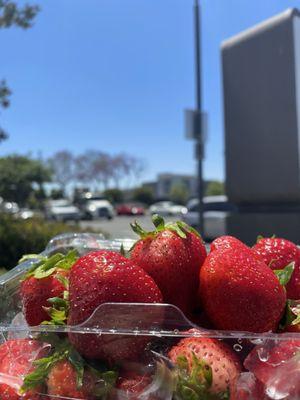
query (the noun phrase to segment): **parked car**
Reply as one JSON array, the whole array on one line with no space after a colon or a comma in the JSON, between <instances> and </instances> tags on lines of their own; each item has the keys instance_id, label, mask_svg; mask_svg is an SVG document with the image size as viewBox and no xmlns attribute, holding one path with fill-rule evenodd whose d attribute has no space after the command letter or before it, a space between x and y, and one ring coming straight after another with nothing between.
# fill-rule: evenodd
<instances>
[{"instance_id":1,"label":"parked car","mask_svg":"<svg viewBox=\"0 0 300 400\"><path fill-rule=\"evenodd\" d=\"M83 217L89 219L105 218L109 220L113 218L115 215L114 207L112 205L105 197L99 196L91 196L86 199L86 200L82 202L81 208L83 213Z\"/></svg>"},{"instance_id":2,"label":"parked car","mask_svg":"<svg viewBox=\"0 0 300 400\"><path fill-rule=\"evenodd\" d=\"M212 240L217 237L226 234L226 218L228 213L232 212L237 211L237 207L229 202L226 196L208 196L203 198L204 208L204 212L203 216L204 222L204 232L201 233L205 240ZM187 207L187 212L183 216L183 220L189 225L197 229L198 228L199 214L198 209L199 203L199 199L193 199L188 202Z\"/></svg>"},{"instance_id":3,"label":"parked car","mask_svg":"<svg viewBox=\"0 0 300 400\"><path fill-rule=\"evenodd\" d=\"M21 208L17 214L17 217L25 220L37 217L42 217L42 216L41 212L36 211L28 208Z\"/></svg>"},{"instance_id":4,"label":"parked car","mask_svg":"<svg viewBox=\"0 0 300 400\"><path fill-rule=\"evenodd\" d=\"M65 199L61 199L57 200L52 200L47 203L46 208L46 217L53 220L58 221L79 221L81 218L81 213L78 207L74 206L69 200Z\"/></svg>"},{"instance_id":5,"label":"parked car","mask_svg":"<svg viewBox=\"0 0 300 400\"><path fill-rule=\"evenodd\" d=\"M162 216L170 216L184 214L187 212L187 208L185 206L177 204L171 201L162 201L155 203L149 207L151 215L156 214L158 214Z\"/></svg>"},{"instance_id":6,"label":"parked car","mask_svg":"<svg viewBox=\"0 0 300 400\"><path fill-rule=\"evenodd\" d=\"M117 205L116 210L117 214L120 215L143 215L145 214L145 210L142 206L135 204L122 204L118 206Z\"/></svg>"},{"instance_id":7,"label":"parked car","mask_svg":"<svg viewBox=\"0 0 300 400\"><path fill-rule=\"evenodd\" d=\"M17 214L19 211L19 207L17 203L15 202L10 202L2 201L0 206L0 210L5 213L10 214Z\"/></svg>"}]
</instances>

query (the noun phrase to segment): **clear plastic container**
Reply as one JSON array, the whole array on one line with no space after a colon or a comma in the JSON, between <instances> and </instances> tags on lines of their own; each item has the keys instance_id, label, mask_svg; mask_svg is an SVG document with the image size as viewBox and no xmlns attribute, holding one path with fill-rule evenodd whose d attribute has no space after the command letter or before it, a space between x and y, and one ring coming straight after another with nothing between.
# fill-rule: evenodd
<instances>
[{"instance_id":1,"label":"clear plastic container","mask_svg":"<svg viewBox=\"0 0 300 400\"><path fill-rule=\"evenodd\" d=\"M162 304L108 303L100 305L85 322L77 326L60 326L42 325L30 328L23 317L19 291L20 280L24 274L37 261L33 259L18 266L0 278L0 344L7 343L16 340L30 339L34 341L39 337L39 349L34 348L31 353L27 348L22 355L9 357L15 360L3 374L2 365L7 354L0 350L0 400L77 399L141 399L145 400L168 399L215 400L228 399L233 400L300 399L300 334L294 333L274 334L270 333L260 334L206 330L189 321L174 305ZM47 393L43 385L34 396L21 394L16 397L1 397L1 385L7 385L17 390L23 385L24 373L19 374L16 367L20 357L33 360L46 356L51 346L48 341L41 339L53 334L60 340L73 335L95 345L95 352L97 346L102 346L107 352L118 349L123 358L104 367L100 361L89 360L93 368L102 370L105 375L98 376L92 394L76 394L70 397L56 396ZM170 350L184 340L192 342L194 354L198 354L198 349L208 348L203 354L204 364L213 365L211 370L212 380L216 379L230 383L228 390L216 393L214 383L202 392L189 383L185 383L184 390L179 390L179 382L185 372L170 360ZM42 254L48 255L76 248L80 255L96 249L120 250L121 245L128 251L132 245L133 240L106 240L99 235L81 234L67 234L52 239ZM218 346L236 360L236 377L233 371L216 351L214 346ZM117 383L126 378L131 382L130 389ZM112 369L114 374L114 383L108 382L105 373L111 373ZM218 364L209 364L212 360ZM8 353L13 350L7 348ZM219 368L223 369L221 374Z\"/></svg>"}]
</instances>

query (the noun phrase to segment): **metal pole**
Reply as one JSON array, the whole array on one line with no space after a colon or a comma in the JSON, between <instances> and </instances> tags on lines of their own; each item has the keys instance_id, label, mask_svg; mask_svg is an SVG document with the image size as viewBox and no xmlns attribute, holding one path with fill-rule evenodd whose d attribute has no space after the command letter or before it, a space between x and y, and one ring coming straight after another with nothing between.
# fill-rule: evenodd
<instances>
[{"instance_id":1,"label":"metal pole","mask_svg":"<svg viewBox=\"0 0 300 400\"><path fill-rule=\"evenodd\" d=\"M200 28L201 20L201 13L199 1L195 0L194 6L195 44L195 61L196 83L196 109L199 115L198 124L198 132L196 144L197 164L198 181L199 215L199 220L198 224L200 233L203 234L204 229L203 210L203 197L204 193L203 186L203 155L204 157L203 150L202 125L202 109L201 86L201 26Z\"/></svg>"}]
</instances>

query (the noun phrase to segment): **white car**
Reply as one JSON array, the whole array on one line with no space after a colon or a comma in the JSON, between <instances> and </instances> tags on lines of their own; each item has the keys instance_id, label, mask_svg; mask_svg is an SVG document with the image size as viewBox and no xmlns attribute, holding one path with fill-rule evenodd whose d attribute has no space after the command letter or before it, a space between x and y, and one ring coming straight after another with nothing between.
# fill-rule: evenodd
<instances>
[{"instance_id":1,"label":"white car","mask_svg":"<svg viewBox=\"0 0 300 400\"><path fill-rule=\"evenodd\" d=\"M115 215L114 207L112 205L108 200L102 197L90 197L85 203L83 207L84 217L90 219L104 218L108 219L112 219Z\"/></svg>"},{"instance_id":2,"label":"white car","mask_svg":"<svg viewBox=\"0 0 300 400\"><path fill-rule=\"evenodd\" d=\"M163 216L169 216L185 214L187 212L187 208L185 206L173 203L172 201L161 201L151 205L149 209L151 214L151 215L156 214Z\"/></svg>"},{"instance_id":3,"label":"white car","mask_svg":"<svg viewBox=\"0 0 300 400\"><path fill-rule=\"evenodd\" d=\"M19 211L19 207L17 203L15 202L1 202L1 206L0 208L4 213L11 214L17 214Z\"/></svg>"},{"instance_id":4,"label":"white car","mask_svg":"<svg viewBox=\"0 0 300 400\"><path fill-rule=\"evenodd\" d=\"M36 217L41 217L42 215L42 214L36 211L26 208L21 208L18 213L18 218L24 219L25 220L30 219Z\"/></svg>"},{"instance_id":5,"label":"white car","mask_svg":"<svg viewBox=\"0 0 300 400\"><path fill-rule=\"evenodd\" d=\"M53 220L58 221L65 221L70 220L79 221L81 218L81 213L78 207L74 206L69 200L65 199L61 199L57 200L52 200L47 203L46 208L46 217Z\"/></svg>"},{"instance_id":6,"label":"white car","mask_svg":"<svg viewBox=\"0 0 300 400\"><path fill-rule=\"evenodd\" d=\"M212 240L219 236L226 235L226 220L227 216L230 212L234 212L236 208L233 204L229 203L226 196L208 196L203 198L204 208L204 212L203 216L204 222L204 232L200 232L206 240ZM187 213L183 215L183 220L189 225L197 229L198 225L199 217L198 207L199 203L199 199L193 199L188 202L187 207Z\"/></svg>"}]
</instances>

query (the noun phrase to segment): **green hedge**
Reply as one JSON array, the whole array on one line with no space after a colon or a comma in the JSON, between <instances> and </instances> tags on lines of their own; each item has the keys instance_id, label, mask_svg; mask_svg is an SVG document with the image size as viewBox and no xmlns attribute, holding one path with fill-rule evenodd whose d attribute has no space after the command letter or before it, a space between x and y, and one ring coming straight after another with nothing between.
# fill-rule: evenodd
<instances>
[{"instance_id":1,"label":"green hedge","mask_svg":"<svg viewBox=\"0 0 300 400\"><path fill-rule=\"evenodd\" d=\"M45 247L51 238L59 234L69 232L80 231L79 226L72 226L62 223L50 222L40 219L20 220L4 214L0 214L0 268L11 269L16 265L18 261L24 254L37 253L41 252Z\"/></svg>"}]
</instances>

